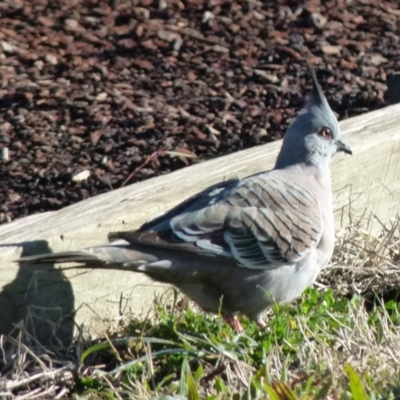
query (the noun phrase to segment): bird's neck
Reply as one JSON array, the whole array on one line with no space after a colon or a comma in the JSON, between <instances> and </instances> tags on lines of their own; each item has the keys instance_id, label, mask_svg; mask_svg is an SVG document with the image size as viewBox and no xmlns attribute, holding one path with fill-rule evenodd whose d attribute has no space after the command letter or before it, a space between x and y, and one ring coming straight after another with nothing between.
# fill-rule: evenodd
<instances>
[{"instance_id":1,"label":"bird's neck","mask_svg":"<svg viewBox=\"0 0 400 400\"><path fill-rule=\"evenodd\" d=\"M300 146L296 148L287 146L282 146L281 152L279 154L274 169L281 170L291 170L296 173L300 180L312 181L321 187L323 187L323 191L329 193L331 192L331 176L329 164L329 157L323 156L317 153L311 153L302 149Z\"/></svg>"},{"instance_id":2,"label":"bird's neck","mask_svg":"<svg viewBox=\"0 0 400 400\"><path fill-rule=\"evenodd\" d=\"M329 157L316 151L310 151L301 145L297 146L289 145L284 141L280 152L276 160L275 169L282 169L291 168L300 165L311 167L317 170L324 175L328 174L330 177Z\"/></svg>"}]
</instances>

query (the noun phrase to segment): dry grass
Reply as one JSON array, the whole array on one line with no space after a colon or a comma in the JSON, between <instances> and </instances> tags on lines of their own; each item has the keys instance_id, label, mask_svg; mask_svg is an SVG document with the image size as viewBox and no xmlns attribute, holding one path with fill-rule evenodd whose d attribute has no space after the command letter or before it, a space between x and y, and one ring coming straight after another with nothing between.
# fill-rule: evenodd
<instances>
[{"instance_id":1,"label":"dry grass","mask_svg":"<svg viewBox=\"0 0 400 400\"><path fill-rule=\"evenodd\" d=\"M400 290L400 225L400 217L395 217L385 225L374 216L367 220L364 214L338 233L336 249L329 269L322 276L320 281L330 286L339 295L351 295L356 292L369 300L378 295L386 300L397 296ZM373 235L369 232L373 223L381 225L381 232L377 235Z\"/></svg>"},{"instance_id":2,"label":"dry grass","mask_svg":"<svg viewBox=\"0 0 400 400\"><path fill-rule=\"evenodd\" d=\"M312 393L330 381L329 398L339 398L350 389L343 366L350 363L368 382L368 389L380 393L390 393L391 386L400 384L395 381L400 363L400 309L396 298L400 285L400 269L398 265L400 254L400 217L385 225L379 235L372 235L367 232L364 218L352 223L350 227L340 232L331 268L326 270L319 280L319 288L308 291L294 307L279 307L271 313L269 330L261 333L252 323L245 326L246 334L237 337L219 318L185 310L167 312L166 307L158 303L153 308L155 318L130 321L112 330L101 340L89 342L78 336L70 349L50 349L42 346L22 321L10 336L0 338L0 360L1 366L0 397L21 399L70 398L74 393L78 398L149 399L168 393L185 393L184 384L191 375L199 398L205 398L214 394L223 397L225 388L231 393L241 394L239 398L255 398L266 395L264 382L285 381L299 396ZM325 290L328 285L333 291Z\"/></svg>"},{"instance_id":3,"label":"dry grass","mask_svg":"<svg viewBox=\"0 0 400 400\"><path fill-rule=\"evenodd\" d=\"M0 336L0 345L1 363L2 371L0 381L0 391L1 397L6 397L22 399L64 398L70 392L73 385L73 363L65 353L63 358L60 354L56 354L50 349L44 347L33 337L30 334L22 322L9 336Z\"/></svg>"}]
</instances>

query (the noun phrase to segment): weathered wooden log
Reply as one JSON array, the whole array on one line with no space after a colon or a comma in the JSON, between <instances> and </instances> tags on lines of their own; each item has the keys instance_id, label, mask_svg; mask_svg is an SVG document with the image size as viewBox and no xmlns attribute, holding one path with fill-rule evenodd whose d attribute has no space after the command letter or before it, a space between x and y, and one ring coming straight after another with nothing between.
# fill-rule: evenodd
<instances>
[{"instance_id":1,"label":"weathered wooden log","mask_svg":"<svg viewBox=\"0 0 400 400\"><path fill-rule=\"evenodd\" d=\"M0 332L7 332L17 322L28 317L49 321L34 325L43 330L42 335L49 340L50 333L71 340L74 322L63 317L73 314L78 325L84 323L91 333L97 334L107 325L106 321L120 317L120 307L123 303L134 313L139 314L151 304L155 291L161 287L151 282L144 275L117 271L93 270L75 270L61 271L58 266L42 267L20 267L14 262L19 256L43 252L76 249L105 242L108 231L134 229L151 217L173 206L187 197L213 183L236 175L240 177L271 168L281 145L280 141L225 156L91 198L56 212L49 212L31 216L0 226ZM349 209L354 213L367 211L373 213L382 221L394 217L397 212L400 196L400 105L396 105L343 121L341 125L345 140L353 149L353 157L342 154L335 156L332 162L333 186L337 227L346 226L349 221Z\"/></svg>"}]
</instances>

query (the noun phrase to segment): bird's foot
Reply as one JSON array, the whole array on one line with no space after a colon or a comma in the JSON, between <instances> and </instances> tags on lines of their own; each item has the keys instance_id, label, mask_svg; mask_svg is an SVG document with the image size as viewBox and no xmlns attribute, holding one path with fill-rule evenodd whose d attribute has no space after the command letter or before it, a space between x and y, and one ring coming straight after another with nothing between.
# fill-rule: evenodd
<instances>
[{"instance_id":1,"label":"bird's foot","mask_svg":"<svg viewBox=\"0 0 400 400\"><path fill-rule=\"evenodd\" d=\"M259 320L258 319L257 324L259 327L260 328L264 329L268 326L267 325L263 320Z\"/></svg>"},{"instance_id":2,"label":"bird's foot","mask_svg":"<svg viewBox=\"0 0 400 400\"><path fill-rule=\"evenodd\" d=\"M231 328L239 333L242 333L244 330L242 326L237 318L237 316L227 315L223 317L225 318L224 319L228 324Z\"/></svg>"}]
</instances>

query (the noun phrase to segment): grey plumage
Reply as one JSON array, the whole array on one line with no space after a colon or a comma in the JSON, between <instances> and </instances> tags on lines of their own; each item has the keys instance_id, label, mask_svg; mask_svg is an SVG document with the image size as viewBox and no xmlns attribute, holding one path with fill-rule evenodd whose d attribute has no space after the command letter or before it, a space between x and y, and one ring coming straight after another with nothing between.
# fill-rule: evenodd
<instances>
[{"instance_id":1,"label":"grey plumage","mask_svg":"<svg viewBox=\"0 0 400 400\"><path fill-rule=\"evenodd\" d=\"M119 269L144 273L155 280L173 284L207 311L217 312L221 309L228 322L240 330L240 325L236 319L236 314L241 313L262 324L261 315L273 302L289 302L301 294L315 279L331 258L334 246L334 228L330 179L329 160L338 151L351 152L348 146L343 143L339 125L325 98L312 70L313 90L304 110L294 121L286 134L274 169L239 180L233 179L213 186L188 199L163 215L145 224L136 231L111 233L109 237L110 243L78 251L35 256L19 259L23 263L50 263L79 262L83 267Z\"/></svg>"}]
</instances>

